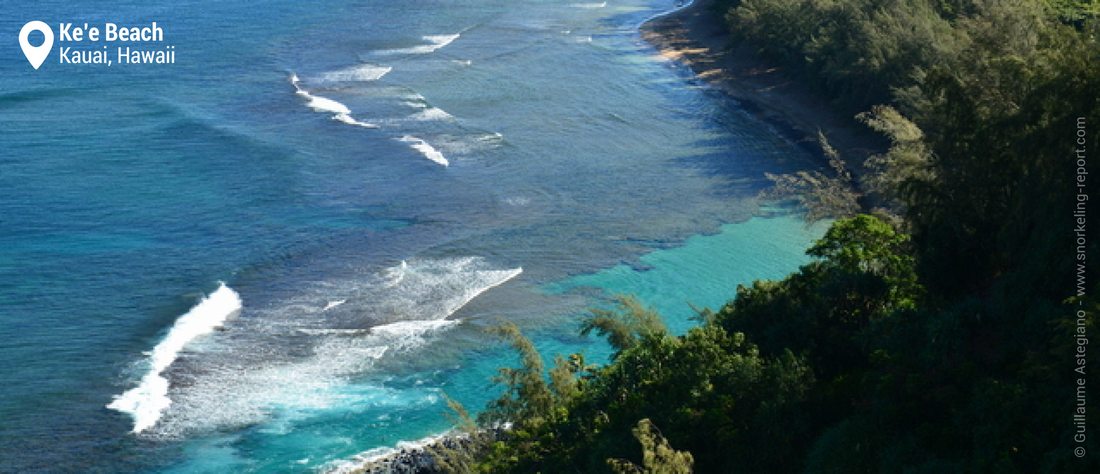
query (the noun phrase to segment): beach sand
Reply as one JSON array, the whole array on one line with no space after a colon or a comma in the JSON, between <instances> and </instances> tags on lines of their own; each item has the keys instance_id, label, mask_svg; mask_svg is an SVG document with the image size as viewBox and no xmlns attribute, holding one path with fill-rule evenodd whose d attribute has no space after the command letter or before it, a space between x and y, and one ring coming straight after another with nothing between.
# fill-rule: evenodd
<instances>
[{"instance_id":1,"label":"beach sand","mask_svg":"<svg viewBox=\"0 0 1100 474\"><path fill-rule=\"evenodd\" d=\"M701 81L724 93L744 109L775 128L786 137L818 156L825 158L817 142L817 130L822 131L857 179L863 174L863 162L870 155L883 152L889 143L852 117L840 112L824 97L790 75L781 66L758 55L750 45L734 43L722 15L713 10L714 0L695 0L691 5L651 20L641 26L641 36L655 46L663 57L690 67Z\"/></svg>"}]
</instances>

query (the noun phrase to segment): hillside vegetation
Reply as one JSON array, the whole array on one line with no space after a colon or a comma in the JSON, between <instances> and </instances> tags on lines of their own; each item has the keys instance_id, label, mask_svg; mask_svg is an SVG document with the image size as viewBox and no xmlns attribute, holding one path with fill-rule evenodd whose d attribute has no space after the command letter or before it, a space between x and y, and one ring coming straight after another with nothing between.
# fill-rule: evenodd
<instances>
[{"instance_id":1,"label":"hillside vegetation","mask_svg":"<svg viewBox=\"0 0 1100 474\"><path fill-rule=\"evenodd\" d=\"M609 365L589 367L581 356L557 357L550 368L513 325L499 329L521 354L521 366L500 372L506 392L477 419L482 428L511 423L509 430L478 430L466 424L476 441L467 450L437 455L444 469L480 472L636 472L641 473L920 472L1100 472L1100 424L1092 422L1084 444L1075 442L1074 414L1081 408L1100 421L1100 366L1076 372L1079 334L1094 335L1097 304L1097 237L1078 247L1078 193L1100 196L1091 174L1078 184L1078 157L1100 156L1100 50L1096 3L1066 0L741 0L722 13L735 39L752 45L867 124L891 139L891 149L870 159L863 190L886 209L839 219L808 252L815 260L781 281L759 281L736 290L727 306L700 314L700 325L680 337L668 334L659 316L627 297L612 311L596 311L581 330L606 337L617 352ZM1078 378L1092 390L1079 407ZM1079 445L1089 453L1079 460L1072 452Z\"/></svg>"}]
</instances>

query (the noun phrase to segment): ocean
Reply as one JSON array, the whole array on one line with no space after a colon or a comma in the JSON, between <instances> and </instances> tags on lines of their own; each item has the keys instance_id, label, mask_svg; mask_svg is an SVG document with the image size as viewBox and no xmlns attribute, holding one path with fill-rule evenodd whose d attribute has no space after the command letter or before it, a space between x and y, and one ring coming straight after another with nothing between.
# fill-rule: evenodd
<instances>
[{"instance_id":1,"label":"ocean","mask_svg":"<svg viewBox=\"0 0 1100 474\"><path fill-rule=\"evenodd\" d=\"M760 208L754 197L768 182L763 175L819 166L815 159L642 42L637 29L644 20L675 7L672 1L625 0L591 3L512 0L268 2L16 1L0 18L0 42L0 472L308 472L332 470L448 430L446 396L477 410L501 391L489 382L498 367L517 363L512 353L484 330L505 320L517 323L547 357L581 351L589 361L607 361L606 344L577 334L580 317L617 294L633 294L660 311L678 334L693 325L691 306L717 308L753 279L782 277L808 261L803 250L824 231L782 208ZM30 21L148 25L155 20L175 53L174 65L61 65L56 50L37 71L28 66L15 37Z\"/></svg>"}]
</instances>

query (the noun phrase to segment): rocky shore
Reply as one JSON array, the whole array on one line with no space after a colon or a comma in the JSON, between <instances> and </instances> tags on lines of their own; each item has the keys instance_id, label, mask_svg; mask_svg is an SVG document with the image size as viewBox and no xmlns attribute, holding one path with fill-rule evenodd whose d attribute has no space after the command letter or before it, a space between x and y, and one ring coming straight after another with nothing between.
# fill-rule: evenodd
<instances>
[{"instance_id":1,"label":"rocky shore","mask_svg":"<svg viewBox=\"0 0 1100 474\"><path fill-rule=\"evenodd\" d=\"M413 442L402 442L388 452L373 454L369 452L356 457L329 471L333 474L434 474L444 472L436 461L435 455L441 452L461 452L470 448L471 439L469 435L450 432Z\"/></svg>"}]
</instances>

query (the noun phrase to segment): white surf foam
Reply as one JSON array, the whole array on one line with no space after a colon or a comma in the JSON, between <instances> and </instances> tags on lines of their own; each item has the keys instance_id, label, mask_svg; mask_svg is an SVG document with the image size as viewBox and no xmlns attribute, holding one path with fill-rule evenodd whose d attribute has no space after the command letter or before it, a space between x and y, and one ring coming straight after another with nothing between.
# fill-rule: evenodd
<instances>
[{"instance_id":1,"label":"white surf foam","mask_svg":"<svg viewBox=\"0 0 1100 474\"><path fill-rule=\"evenodd\" d=\"M317 328L302 328L297 331L303 334L316 336L325 335L356 336L380 336L393 344L385 347L397 350L402 350L417 346L427 341L424 337L459 324L458 320L440 319L442 320L423 320L401 321L375 326L368 329Z\"/></svg>"},{"instance_id":2,"label":"white surf foam","mask_svg":"<svg viewBox=\"0 0 1100 474\"><path fill-rule=\"evenodd\" d=\"M173 395L174 403L151 433L155 437L173 439L221 429L231 429L273 421L278 424L302 418L321 410L352 405L361 401L356 396L345 391L348 376L368 370L390 351L390 346L378 338L347 333L319 332L302 336L314 338L318 343L310 356L281 360L283 347L236 347L226 350L225 356L232 356L241 351L248 351L247 357L254 358L267 352L271 362L242 363L234 360L219 360L202 368L202 373Z\"/></svg>"},{"instance_id":3,"label":"white surf foam","mask_svg":"<svg viewBox=\"0 0 1100 474\"><path fill-rule=\"evenodd\" d=\"M388 341L387 347L396 351L405 351L422 346L427 343L430 337L434 336L440 332L457 325L461 321L443 319L441 320L427 320L401 321L377 326L370 328L370 334Z\"/></svg>"},{"instance_id":4,"label":"white surf foam","mask_svg":"<svg viewBox=\"0 0 1100 474\"><path fill-rule=\"evenodd\" d=\"M322 335L343 335L347 336L364 335L371 333L369 329L348 329L334 328L330 329L324 328L301 328L296 331L302 334L315 336Z\"/></svg>"},{"instance_id":5,"label":"white surf foam","mask_svg":"<svg viewBox=\"0 0 1100 474\"><path fill-rule=\"evenodd\" d=\"M508 205L520 207L526 206L532 202L530 198L523 196L518 196L516 197L508 197L503 200Z\"/></svg>"},{"instance_id":6,"label":"white surf foam","mask_svg":"<svg viewBox=\"0 0 1100 474\"><path fill-rule=\"evenodd\" d=\"M348 474L360 472L370 465L402 451L418 451L451 436L465 436L452 431L442 433L411 441L399 441L394 447L386 446L372 449L359 453L348 458L331 462L325 466L322 466L320 470L329 474Z\"/></svg>"},{"instance_id":7,"label":"white surf foam","mask_svg":"<svg viewBox=\"0 0 1100 474\"><path fill-rule=\"evenodd\" d=\"M504 140L504 135L498 132L490 132L476 138L478 142L489 142L496 143L500 142Z\"/></svg>"},{"instance_id":8,"label":"white surf foam","mask_svg":"<svg viewBox=\"0 0 1100 474\"><path fill-rule=\"evenodd\" d=\"M436 51L450 44L461 36L460 32L455 34L437 35L430 35L424 36L421 38L429 44L405 48L401 48L388 50L378 51L377 54L386 55L426 54Z\"/></svg>"},{"instance_id":9,"label":"white surf foam","mask_svg":"<svg viewBox=\"0 0 1100 474\"><path fill-rule=\"evenodd\" d=\"M421 109L423 110L411 116L412 119L420 121L448 120L453 119L453 116L444 110L437 107L429 107Z\"/></svg>"},{"instance_id":10,"label":"white surf foam","mask_svg":"<svg viewBox=\"0 0 1100 474\"><path fill-rule=\"evenodd\" d=\"M400 274L399 284L385 287L386 300L375 304L375 311L382 315L389 314L402 315L395 321L422 321L446 319L482 293L498 286L522 274L522 268L504 269L493 269L488 267L484 259L472 257L438 260L414 260L385 273L392 279L394 274Z\"/></svg>"},{"instance_id":11,"label":"white surf foam","mask_svg":"<svg viewBox=\"0 0 1100 474\"><path fill-rule=\"evenodd\" d=\"M432 43L433 51L448 45L457 39L461 36L458 32L457 34L433 35L425 36L422 38Z\"/></svg>"},{"instance_id":12,"label":"white surf foam","mask_svg":"<svg viewBox=\"0 0 1100 474\"><path fill-rule=\"evenodd\" d=\"M386 288L395 286L401 283L403 280L408 267L407 261L402 260L400 264L397 266L389 268L383 271L383 274L387 280L385 284Z\"/></svg>"},{"instance_id":13,"label":"white surf foam","mask_svg":"<svg viewBox=\"0 0 1100 474\"><path fill-rule=\"evenodd\" d=\"M140 382L138 386L117 396L107 407L111 409L130 414L134 420L132 432L139 433L153 426L172 402L168 396L169 382L162 374L176 359L180 353L189 342L222 326L228 318L240 311L242 303L238 294L223 283L218 289L178 319L163 340L154 347L149 359L150 369Z\"/></svg>"},{"instance_id":14,"label":"white surf foam","mask_svg":"<svg viewBox=\"0 0 1100 474\"><path fill-rule=\"evenodd\" d=\"M326 311L341 305L345 303L348 300L344 299L340 299L342 300L337 300L328 302L322 310L322 311Z\"/></svg>"},{"instance_id":15,"label":"white surf foam","mask_svg":"<svg viewBox=\"0 0 1100 474\"><path fill-rule=\"evenodd\" d=\"M590 9L594 9L603 8L607 6L607 1L599 3L576 3L569 5L575 8Z\"/></svg>"},{"instance_id":16,"label":"white surf foam","mask_svg":"<svg viewBox=\"0 0 1100 474\"><path fill-rule=\"evenodd\" d=\"M147 435L170 439L217 430L260 424L262 429L286 425L314 416L325 416L323 410L372 410L393 405L393 409L406 409L415 404L438 404L435 388L396 389L351 382L375 369L378 362L398 363L412 351L421 350L461 323L453 315L481 294L522 274L522 268L497 269L480 257L443 259L418 259L405 261L365 277L320 282L302 287L295 297L249 308L251 317L236 319L234 332L210 341L202 352L188 358L186 370L179 370L181 382L171 390L171 405ZM342 300L340 311L322 312L323 307ZM272 342L289 343L286 347Z\"/></svg>"},{"instance_id":17,"label":"white surf foam","mask_svg":"<svg viewBox=\"0 0 1100 474\"><path fill-rule=\"evenodd\" d=\"M300 89L299 94L308 99L307 106L316 111L321 112L330 112L339 115L346 115L350 114L350 109L345 105L334 100L318 96L314 96Z\"/></svg>"},{"instance_id":18,"label":"white surf foam","mask_svg":"<svg viewBox=\"0 0 1100 474\"><path fill-rule=\"evenodd\" d=\"M377 81L393 70L393 67L370 64L362 64L356 66L324 73L320 77L321 81L332 82L364 82Z\"/></svg>"},{"instance_id":19,"label":"white surf foam","mask_svg":"<svg viewBox=\"0 0 1100 474\"><path fill-rule=\"evenodd\" d=\"M339 121L346 124L358 126L372 129L379 128L378 125L370 123L364 122L358 120L353 118L350 114L338 114L332 117L334 120Z\"/></svg>"},{"instance_id":20,"label":"white surf foam","mask_svg":"<svg viewBox=\"0 0 1100 474\"><path fill-rule=\"evenodd\" d=\"M444 134L433 137L433 143L435 147L447 156L458 155L467 155L476 152L498 148L505 143L503 135L495 132L486 132L484 133L461 135L456 135Z\"/></svg>"},{"instance_id":21,"label":"white surf foam","mask_svg":"<svg viewBox=\"0 0 1100 474\"><path fill-rule=\"evenodd\" d=\"M307 106L319 112L328 112L336 114L350 114L351 112L347 106L337 101L323 97L313 95L300 86L300 78L295 74L291 74L290 81L296 91L296 94L307 99Z\"/></svg>"},{"instance_id":22,"label":"white surf foam","mask_svg":"<svg viewBox=\"0 0 1100 474\"><path fill-rule=\"evenodd\" d=\"M290 81L299 96L307 100L307 106L317 112L333 114L332 118L345 124L360 126L366 128L378 128L377 125L357 120L351 116L351 110L344 104L329 98L318 96L313 94L301 87L299 77L292 73L290 77Z\"/></svg>"},{"instance_id":23,"label":"white surf foam","mask_svg":"<svg viewBox=\"0 0 1100 474\"><path fill-rule=\"evenodd\" d=\"M393 336L408 334L420 334L452 326L460 321L442 319L444 320L424 320L402 321L371 327L370 332L374 334Z\"/></svg>"},{"instance_id":24,"label":"white surf foam","mask_svg":"<svg viewBox=\"0 0 1100 474\"><path fill-rule=\"evenodd\" d=\"M657 13L649 17L642 20L634 29L636 30L642 28L645 24L662 17L670 15L676 12L690 7L694 4L694 0L689 0L679 4L673 8L663 12Z\"/></svg>"},{"instance_id":25,"label":"white surf foam","mask_svg":"<svg viewBox=\"0 0 1100 474\"><path fill-rule=\"evenodd\" d=\"M406 135L398 139L401 142L407 143L414 149L430 160L445 167L449 166L449 162L442 153L437 150L425 141L419 138L410 135Z\"/></svg>"}]
</instances>

